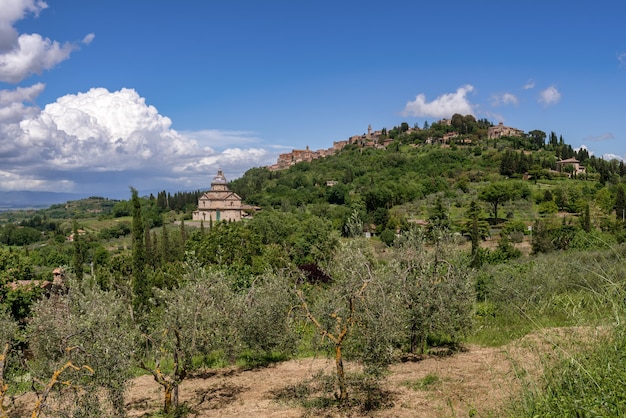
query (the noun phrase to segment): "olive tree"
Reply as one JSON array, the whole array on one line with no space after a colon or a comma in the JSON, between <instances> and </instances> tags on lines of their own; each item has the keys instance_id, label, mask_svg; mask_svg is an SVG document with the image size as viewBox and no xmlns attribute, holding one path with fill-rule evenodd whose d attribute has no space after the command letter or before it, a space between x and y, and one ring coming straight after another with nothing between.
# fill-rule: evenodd
<instances>
[{"instance_id":1,"label":"olive tree","mask_svg":"<svg viewBox=\"0 0 626 418\"><path fill-rule=\"evenodd\" d=\"M389 275L382 265L376 262L374 255L364 240L353 240L345 242L325 268L326 272L333 280L331 285L314 298L315 290L310 286L300 286L296 291L302 311L305 316L316 329L323 342L327 342L334 353L336 379L338 391L335 396L338 401L345 401L348 397L348 392L344 367L344 357L360 361L365 367L366 371L378 376L380 371L391 362L395 337L399 328L394 310L398 296L389 285Z\"/></svg>"},{"instance_id":2,"label":"olive tree","mask_svg":"<svg viewBox=\"0 0 626 418\"><path fill-rule=\"evenodd\" d=\"M442 237L442 241L434 248L425 248L425 235L419 228L408 230L398 242L393 257L393 264L403 300L402 316L407 326L402 327L411 353L422 352L429 336L442 336L458 341L471 329L475 296L467 261L452 243L450 237Z\"/></svg>"},{"instance_id":3,"label":"olive tree","mask_svg":"<svg viewBox=\"0 0 626 418\"><path fill-rule=\"evenodd\" d=\"M158 313L153 317L151 330L144 335L148 348L144 356L139 362L140 366L151 373L156 381L164 390L163 410L166 414L179 407L178 400L179 386L191 370L193 357L209 354L218 350L225 352L232 359L238 348L237 316L241 310L227 277L220 271L208 271L201 267L194 265L188 267L188 271L184 276L182 285L178 289L155 291L158 307L154 310ZM164 361L170 361L174 364L170 371L164 370L160 364Z\"/></svg>"},{"instance_id":4,"label":"olive tree","mask_svg":"<svg viewBox=\"0 0 626 418\"><path fill-rule=\"evenodd\" d=\"M2 309L0 309L0 416L3 417L7 416L7 412L5 408L5 397L9 387L7 372L10 350L14 341L17 329L17 324L9 314L9 313Z\"/></svg>"},{"instance_id":5,"label":"olive tree","mask_svg":"<svg viewBox=\"0 0 626 418\"><path fill-rule=\"evenodd\" d=\"M294 277L287 271L281 271L275 272L269 271L254 280L249 288L239 293L236 298L240 300L241 313L236 324L243 349L246 349L258 356L277 354L287 356L294 354L298 343L298 336L294 329L293 318L290 314L292 308L298 301L293 291Z\"/></svg>"},{"instance_id":6,"label":"olive tree","mask_svg":"<svg viewBox=\"0 0 626 418\"><path fill-rule=\"evenodd\" d=\"M33 378L33 387L39 392L40 400L38 406L39 410L45 409L47 415L69 416L100 416L109 414L124 416L124 395L132 377L131 370L132 356L137 340L131 320L129 307L122 302L116 292L104 292L92 281L75 282L71 280L68 294L55 294L41 300L34 306L32 318L27 327L27 336L33 357L25 362Z\"/></svg>"}]
</instances>

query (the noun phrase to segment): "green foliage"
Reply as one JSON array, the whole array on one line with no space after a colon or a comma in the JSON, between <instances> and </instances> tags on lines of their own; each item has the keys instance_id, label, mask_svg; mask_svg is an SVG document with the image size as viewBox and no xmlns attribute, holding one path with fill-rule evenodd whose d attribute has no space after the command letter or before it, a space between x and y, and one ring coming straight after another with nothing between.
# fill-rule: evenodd
<instances>
[{"instance_id":1,"label":"green foliage","mask_svg":"<svg viewBox=\"0 0 626 418\"><path fill-rule=\"evenodd\" d=\"M526 386L522 399L509 406L509 416L622 416L626 399L621 383L626 377L626 359L623 354L626 347L626 335L623 324L624 300L624 285L623 248L607 253L579 253L581 260L571 267L575 276L569 285L576 285L579 280L585 280L584 291L577 294L552 292L551 298L557 306L558 311L571 311L571 315L581 319L581 313L587 313L598 304L613 311L613 320L585 336L585 328L579 328L583 335L572 340L568 347L559 346L550 357L541 360L545 371L539 385ZM582 274L577 274L576 267L582 268Z\"/></svg>"},{"instance_id":2,"label":"green foliage","mask_svg":"<svg viewBox=\"0 0 626 418\"><path fill-rule=\"evenodd\" d=\"M495 222L498 223L498 208L504 203L515 198L522 196L522 189L520 189L518 183L507 181L502 181L500 182L490 183L482 190L479 196L481 200L483 200L491 204Z\"/></svg>"},{"instance_id":3,"label":"green foliage","mask_svg":"<svg viewBox=\"0 0 626 418\"><path fill-rule=\"evenodd\" d=\"M262 276L258 277L253 283L251 287L239 296L243 300L237 326L239 334L245 347L257 356L270 356L274 353L283 353L288 356L294 355L297 347L298 340L290 313L291 309L297 305L297 299L292 290L295 282L295 278L282 273L271 273L267 272Z\"/></svg>"},{"instance_id":4,"label":"green foliage","mask_svg":"<svg viewBox=\"0 0 626 418\"><path fill-rule=\"evenodd\" d=\"M9 282L14 281L21 280L21 281L34 279L35 277L34 268L31 259L19 251L7 250L0 248L0 284L4 285Z\"/></svg>"},{"instance_id":5,"label":"green foliage","mask_svg":"<svg viewBox=\"0 0 626 418\"><path fill-rule=\"evenodd\" d=\"M141 313L145 308L150 296L150 288L145 271L146 264L146 260L144 236L144 230L145 226L143 221L141 203L139 199L137 190L131 187L132 216L133 214L132 227L132 277L133 307L137 313Z\"/></svg>"},{"instance_id":6,"label":"green foliage","mask_svg":"<svg viewBox=\"0 0 626 418\"><path fill-rule=\"evenodd\" d=\"M501 232L499 243L498 241L498 246L495 251L490 252L487 257L489 263L501 263L511 259L513 259L521 257L521 251L513 246L510 241L507 234Z\"/></svg>"},{"instance_id":7,"label":"green foliage","mask_svg":"<svg viewBox=\"0 0 626 418\"><path fill-rule=\"evenodd\" d=\"M187 250L193 253L195 258L203 264L209 266L216 266L228 269L242 278L241 286L247 287L251 274L259 274L263 271L252 271L253 260L262 255L262 244L259 236L246 225L240 222L219 222L204 235L194 233L187 244Z\"/></svg>"},{"instance_id":8,"label":"green foliage","mask_svg":"<svg viewBox=\"0 0 626 418\"><path fill-rule=\"evenodd\" d=\"M626 379L626 358L623 354L626 347L626 337L622 326L611 330L609 335L596 337L593 344L581 344L577 351L571 350L554 365L548 365L542 390L527 390L522 401L512 407L512 416L543 416L547 417L568 416L623 416L626 397L620 383Z\"/></svg>"},{"instance_id":9,"label":"green foliage","mask_svg":"<svg viewBox=\"0 0 626 418\"><path fill-rule=\"evenodd\" d=\"M18 227L13 224L8 224L0 228L0 243L12 246L22 246L31 244L41 240L42 236L41 232L34 228L26 226Z\"/></svg>"},{"instance_id":10,"label":"green foliage","mask_svg":"<svg viewBox=\"0 0 626 418\"><path fill-rule=\"evenodd\" d=\"M441 382L441 378L436 374L429 373L424 378L414 381L410 381L404 382L405 386L413 390L420 391L424 391L431 390L438 386Z\"/></svg>"},{"instance_id":11,"label":"green foliage","mask_svg":"<svg viewBox=\"0 0 626 418\"><path fill-rule=\"evenodd\" d=\"M393 268L400 285L399 292L402 298L402 307L400 315L404 316L404 342L410 353L424 352L429 337L443 337L458 343L472 327L473 304L475 299L473 284L470 278L467 262L455 248L449 237L444 236L433 252L425 251L425 236L418 230L411 230L397 241L396 261Z\"/></svg>"},{"instance_id":12,"label":"green foliage","mask_svg":"<svg viewBox=\"0 0 626 418\"><path fill-rule=\"evenodd\" d=\"M70 386L59 386L52 395L61 401L62 412L71 416L82 410L81 416L97 416L102 413L106 401L110 402L116 415L120 416L124 414L124 396L130 381L132 355L137 343L137 335L131 323L129 312L126 305L115 292L103 292L94 283L86 281L79 283L70 281L71 291L66 295L55 295L43 299L34 306L32 318L27 327L29 347L33 354L33 359L27 361L28 370L38 381L47 382L54 372L70 361L81 370L68 369L64 372L63 379L73 382ZM83 366L87 366L94 371L90 374ZM80 392L73 389L81 387Z\"/></svg>"}]
</instances>

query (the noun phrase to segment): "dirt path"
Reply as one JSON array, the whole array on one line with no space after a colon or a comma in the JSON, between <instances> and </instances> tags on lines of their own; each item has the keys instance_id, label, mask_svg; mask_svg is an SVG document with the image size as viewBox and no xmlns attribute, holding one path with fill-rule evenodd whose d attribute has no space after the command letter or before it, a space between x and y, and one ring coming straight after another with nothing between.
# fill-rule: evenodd
<instances>
[{"instance_id":1,"label":"dirt path","mask_svg":"<svg viewBox=\"0 0 626 418\"><path fill-rule=\"evenodd\" d=\"M430 356L414 361L395 364L390 369L390 373L384 384L384 389L390 393L394 406L370 413L370 417L496 417L504 415L497 410L518 395L523 385L536 381L546 360L575 349L577 342L589 340L599 329L587 328L564 328L545 331L527 336L506 346L495 348L468 346L464 351L446 356ZM320 415L319 411L313 411L276 401L273 392L304 381L321 371L331 374L335 363L323 358L309 358L279 363L267 368L245 371L233 368L207 371L184 381L180 389L180 403L186 403L192 410L191 417L243 417L247 418L268 417L288 418ZM162 392L151 376L143 376L135 379L127 397L127 409L129 417L144 417L159 410L162 405ZM333 409L324 411L322 416L338 417L347 415ZM353 370L355 366L347 363L347 371ZM360 416L353 411L349 416Z\"/></svg>"},{"instance_id":2,"label":"dirt path","mask_svg":"<svg viewBox=\"0 0 626 418\"><path fill-rule=\"evenodd\" d=\"M522 383L539 375L542 359L553 347L556 339L579 339L578 331L561 332L554 330L549 334L528 336L504 347L495 348L468 346L465 351L444 357L430 356L416 361L399 363L392 366L383 388L392 393L393 407L373 412L368 416L379 417L439 417L500 416L496 410L519 394ZM180 393L181 402L187 402L197 417L294 417L311 416L305 409L277 402L271 392L306 380L321 370L332 374L334 365L331 361L317 358L287 361L267 368L250 371L227 370L215 372L183 382ZM140 417L147 412L159 410L161 399L159 388L149 375L135 380L129 399L129 416ZM332 410L327 412L326 416L342 416ZM516 370L523 370L524 378L519 378ZM425 387L420 387L420 382L433 382Z\"/></svg>"}]
</instances>

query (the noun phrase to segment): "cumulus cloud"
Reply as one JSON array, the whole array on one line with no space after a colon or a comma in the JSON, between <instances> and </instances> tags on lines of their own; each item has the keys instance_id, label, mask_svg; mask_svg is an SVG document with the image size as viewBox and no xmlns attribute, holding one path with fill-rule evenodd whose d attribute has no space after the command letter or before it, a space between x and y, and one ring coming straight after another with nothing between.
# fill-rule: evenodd
<instances>
[{"instance_id":1,"label":"cumulus cloud","mask_svg":"<svg viewBox=\"0 0 626 418\"><path fill-rule=\"evenodd\" d=\"M171 120L161 114L132 88L111 92L103 88L94 88L84 93L64 96L40 109L23 103L34 100L44 87L38 84L32 87L0 92L0 118L7 112L6 120L0 124L0 165L14 182L0 182L0 188L9 189L21 179L24 189L41 190L55 184L55 190L72 188L80 192L96 175L106 179L108 175L118 179L122 172L129 182L118 187L126 188L139 182L148 183L147 179L157 179L152 182L154 188L164 188L168 184L183 187L206 188L211 177L219 167L231 178L239 177L250 166L269 165L277 156L259 148L232 147L232 143L224 142L220 144L217 138L244 138L240 133L211 131L214 138L213 147L223 149L218 151L206 145L206 141L196 139L207 135L206 131L182 134L173 129Z\"/></svg>"},{"instance_id":2,"label":"cumulus cloud","mask_svg":"<svg viewBox=\"0 0 626 418\"><path fill-rule=\"evenodd\" d=\"M523 87L524 91L525 90L533 89L535 86L535 81L533 79L529 79Z\"/></svg>"},{"instance_id":3,"label":"cumulus cloud","mask_svg":"<svg viewBox=\"0 0 626 418\"><path fill-rule=\"evenodd\" d=\"M491 98L491 102L492 106L497 107L503 105L518 105L519 101L517 97L514 95L510 93L502 93L504 94L497 95L493 95Z\"/></svg>"},{"instance_id":4,"label":"cumulus cloud","mask_svg":"<svg viewBox=\"0 0 626 418\"><path fill-rule=\"evenodd\" d=\"M619 67L622 68L626 68L626 52L621 52L617 54L617 59L619 63Z\"/></svg>"},{"instance_id":5,"label":"cumulus cloud","mask_svg":"<svg viewBox=\"0 0 626 418\"><path fill-rule=\"evenodd\" d=\"M403 116L432 117L437 118L450 117L456 113L464 115L474 114L473 106L466 96L473 91L474 87L468 84L457 89L455 93L441 95L431 102L427 102L424 94L419 94L414 101L407 103L402 113Z\"/></svg>"},{"instance_id":6,"label":"cumulus cloud","mask_svg":"<svg viewBox=\"0 0 626 418\"><path fill-rule=\"evenodd\" d=\"M561 93L553 86L551 86L546 89L540 92L538 102L546 105L550 105L555 104L559 102L561 98Z\"/></svg>"},{"instance_id":7,"label":"cumulus cloud","mask_svg":"<svg viewBox=\"0 0 626 418\"><path fill-rule=\"evenodd\" d=\"M61 44L57 41L53 41L38 34L19 34L14 26L15 22L23 19L29 12L36 16L48 6L45 2L36 0L0 0L0 44L0 81L14 83L20 82L28 76L34 74L38 74L53 67L68 58L72 51L76 49L76 45L69 43ZM93 35L87 35L85 41L92 41Z\"/></svg>"},{"instance_id":8,"label":"cumulus cloud","mask_svg":"<svg viewBox=\"0 0 626 418\"><path fill-rule=\"evenodd\" d=\"M625 157L610 153L605 153L604 155L603 153L602 159L609 161L613 160L624 161L626 160Z\"/></svg>"}]
</instances>

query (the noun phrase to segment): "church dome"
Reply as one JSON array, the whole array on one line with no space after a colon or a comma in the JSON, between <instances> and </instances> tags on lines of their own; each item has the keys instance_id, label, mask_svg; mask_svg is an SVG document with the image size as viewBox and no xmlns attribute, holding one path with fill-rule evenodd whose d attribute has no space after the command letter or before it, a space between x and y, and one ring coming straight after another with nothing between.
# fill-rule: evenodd
<instances>
[{"instance_id":1,"label":"church dome","mask_svg":"<svg viewBox=\"0 0 626 418\"><path fill-rule=\"evenodd\" d=\"M211 184L213 185L214 184L226 185L227 183L227 181L222 171L220 170L218 170L218 172L216 176L213 180Z\"/></svg>"}]
</instances>

